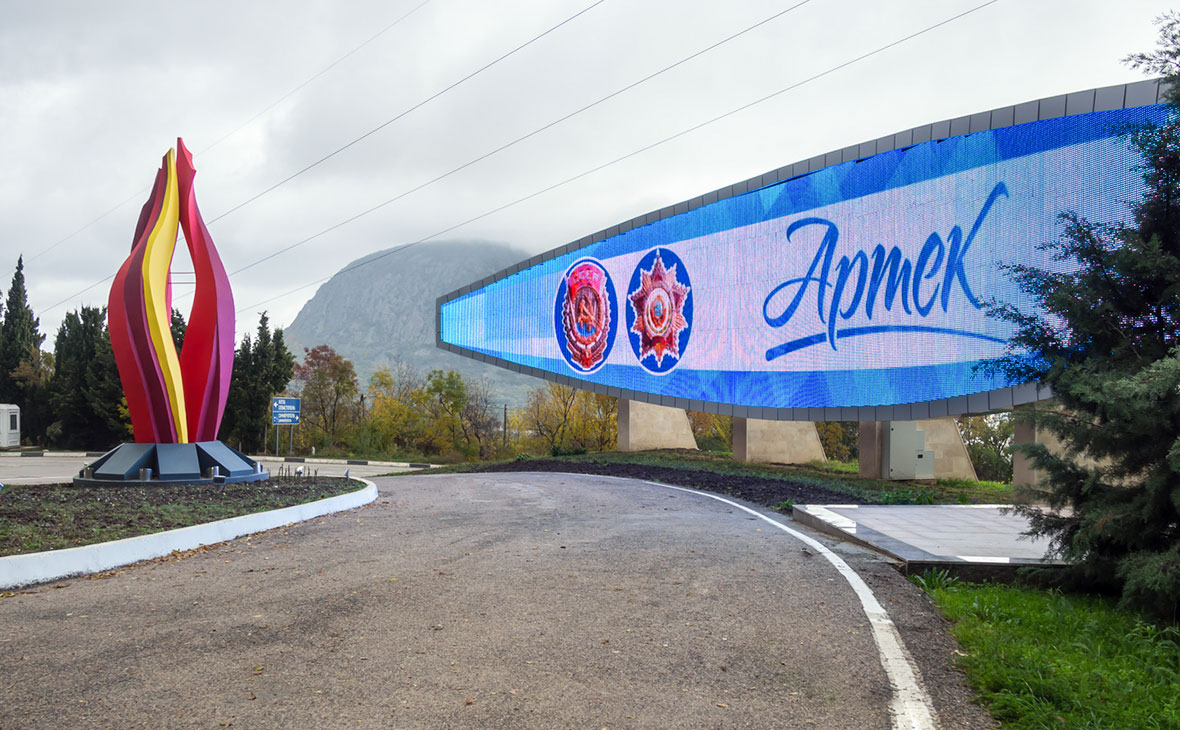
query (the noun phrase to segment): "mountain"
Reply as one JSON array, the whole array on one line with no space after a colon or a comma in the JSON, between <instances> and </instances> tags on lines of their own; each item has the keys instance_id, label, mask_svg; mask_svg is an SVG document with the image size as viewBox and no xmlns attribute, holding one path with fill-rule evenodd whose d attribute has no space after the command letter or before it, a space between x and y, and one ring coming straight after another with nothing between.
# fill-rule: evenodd
<instances>
[{"instance_id":1,"label":"mountain","mask_svg":"<svg viewBox=\"0 0 1180 730\"><path fill-rule=\"evenodd\" d=\"M372 373L380 367L404 363L418 370L423 377L432 369L457 370L468 380L488 379L495 401L514 407L523 406L528 390L542 384L539 380L444 351L435 347L435 302L438 297L527 258L527 254L500 243L472 240L455 240L419 244L398 252L397 246L348 263L314 294L283 334L292 353L302 362L303 349L326 344L354 363L363 392Z\"/></svg>"}]
</instances>

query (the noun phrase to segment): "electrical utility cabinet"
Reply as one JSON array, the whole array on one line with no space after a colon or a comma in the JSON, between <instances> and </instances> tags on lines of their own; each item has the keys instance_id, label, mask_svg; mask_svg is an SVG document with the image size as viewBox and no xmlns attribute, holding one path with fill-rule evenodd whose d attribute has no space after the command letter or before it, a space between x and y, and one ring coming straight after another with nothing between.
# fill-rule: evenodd
<instances>
[{"instance_id":1,"label":"electrical utility cabinet","mask_svg":"<svg viewBox=\"0 0 1180 730\"><path fill-rule=\"evenodd\" d=\"M15 448L20 446L20 407L13 404L0 404L0 448Z\"/></svg>"},{"instance_id":2,"label":"electrical utility cabinet","mask_svg":"<svg viewBox=\"0 0 1180 730\"><path fill-rule=\"evenodd\" d=\"M887 461L882 470L888 479L901 480L934 479L934 451L926 449L925 431L918 428L917 421L892 421L883 435L882 453Z\"/></svg>"}]
</instances>

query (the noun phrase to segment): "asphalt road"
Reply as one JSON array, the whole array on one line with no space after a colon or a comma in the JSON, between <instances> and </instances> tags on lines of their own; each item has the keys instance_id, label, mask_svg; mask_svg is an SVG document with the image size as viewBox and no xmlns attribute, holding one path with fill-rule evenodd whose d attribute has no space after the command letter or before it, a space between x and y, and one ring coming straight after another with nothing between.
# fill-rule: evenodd
<instances>
[{"instance_id":1,"label":"asphalt road","mask_svg":"<svg viewBox=\"0 0 1180 730\"><path fill-rule=\"evenodd\" d=\"M306 727L419 728L889 728L891 694L865 614L843 576L799 541L734 508L705 497L630 480L536 473L394 477L377 480L382 496L374 505L101 576L41 586L0 599L0 728L118 727L237 728ZM942 728L990 727L950 662L955 646L926 597L875 556L850 547L835 546L888 608L931 696Z\"/></svg>"}]
</instances>

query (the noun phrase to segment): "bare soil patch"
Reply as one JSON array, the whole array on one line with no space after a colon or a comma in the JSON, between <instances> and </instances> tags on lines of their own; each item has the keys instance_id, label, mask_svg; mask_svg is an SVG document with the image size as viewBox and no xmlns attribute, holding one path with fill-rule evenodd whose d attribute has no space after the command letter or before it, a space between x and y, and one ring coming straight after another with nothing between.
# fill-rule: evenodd
<instances>
[{"instance_id":1,"label":"bare soil patch","mask_svg":"<svg viewBox=\"0 0 1180 730\"><path fill-rule=\"evenodd\" d=\"M864 498L783 479L776 479L736 473L724 474L701 470L693 470L629 463L570 461L543 459L532 459L511 462L482 465L472 470L482 472L563 472L621 477L654 481L697 489L734 497L782 511L789 511L789 504L823 503L857 504L868 503Z\"/></svg>"},{"instance_id":2,"label":"bare soil patch","mask_svg":"<svg viewBox=\"0 0 1180 730\"><path fill-rule=\"evenodd\" d=\"M300 504L361 489L357 481L327 477L273 478L264 481L224 484L75 486L71 483L44 485L7 485L0 494L0 556L79 546L194 525L231 517Z\"/></svg>"}]
</instances>

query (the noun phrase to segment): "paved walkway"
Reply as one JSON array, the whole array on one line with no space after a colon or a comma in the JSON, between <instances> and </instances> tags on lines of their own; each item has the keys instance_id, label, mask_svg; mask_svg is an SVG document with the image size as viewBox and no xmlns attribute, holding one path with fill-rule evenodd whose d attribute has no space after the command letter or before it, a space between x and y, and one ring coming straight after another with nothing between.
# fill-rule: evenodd
<instances>
[{"instance_id":1,"label":"paved walkway","mask_svg":"<svg viewBox=\"0 0 1180 730\"><path fill-rule=\"evenodd\" d=\"M605 728L890 728L893 697L865 611L842 575L813 548L736 507L696 494L630 480L555 474L402 476L380 480L377 504L97 577L38 587L0 600L0 728L108 727ZM927 598L872 552L828 541L865 581L893 621L933 701L941 728L990 727L952 663L955 646Z\"/></svg>"},{"instance_id":2,"label":"paved walkway","mask_svg":"<svg viewBox=\"0 0 1180 730\"><path fill-rule=\"evenodd\" d=\"M1044 539L1030 539L1024 535L1029 526L1025 518L1007 512L1002 505L941 505L919 506L835 505L796 505L793 511L794 520L822 531L872 548L905 562L911 571L933 566L939 567L974 566L1011 567L1044 564L1049 542Z\"/></svg>"}]
</instances>

